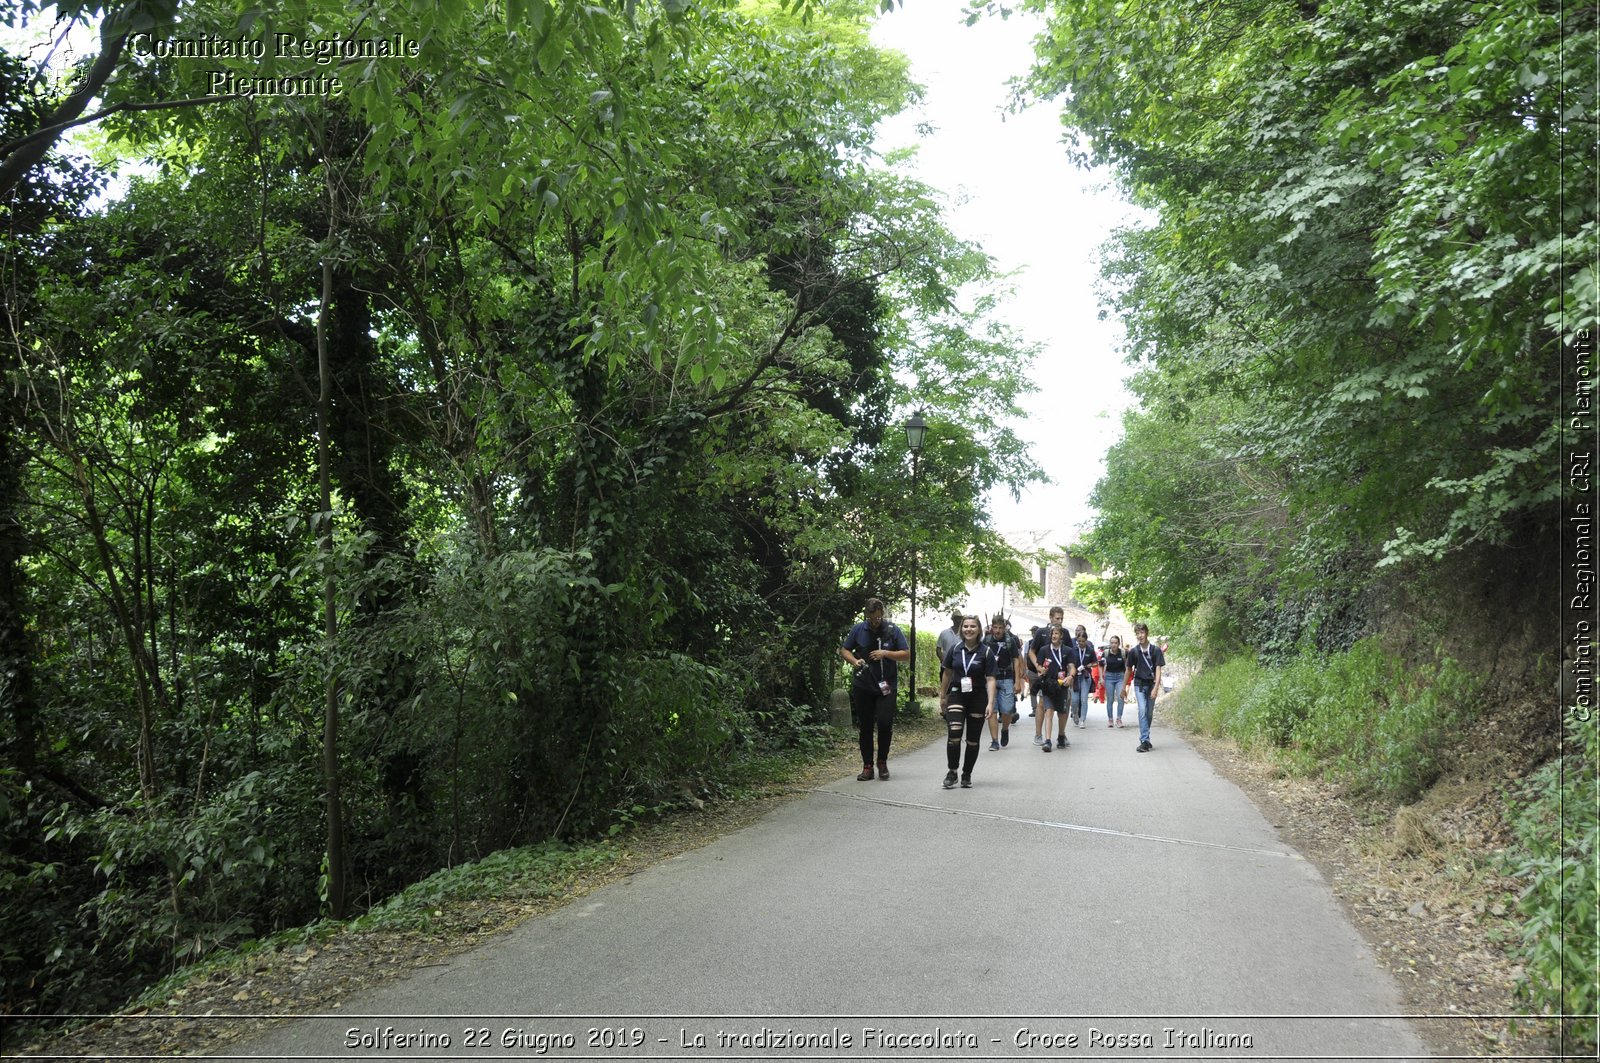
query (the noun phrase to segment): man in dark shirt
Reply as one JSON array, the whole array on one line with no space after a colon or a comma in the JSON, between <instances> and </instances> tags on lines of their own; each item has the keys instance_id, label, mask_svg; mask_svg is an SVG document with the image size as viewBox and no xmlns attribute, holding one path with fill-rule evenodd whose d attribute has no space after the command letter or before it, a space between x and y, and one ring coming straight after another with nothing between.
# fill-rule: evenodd
<instances>
[{"instance_id":1,"label":"man in dark shirt","mask_svg":"<svg viewBox=\"0 0 1600 1063\"><path fill-rule=\"evenodd\" d=\"M857 781L868 781L874 779L874 731L877 739L877 777L886 781L889 777L887 758L891 741L899 662L910 658L909 644L898 626L886 621L883 602L871 597L864 605L864 620L853 627L839 651L840 655L854 670L850 693L853 721L858 725L863 767Z\"/></svg>"},{"instance_id":2,"label":"man in dark shirt","mask_svg":"<svg viewBox=\"0 0 1600 1063\"><path fill-rule=\"evenodd\" d=\"M1146 752L1153 750L1150 740L1150 730L1156 698L1160 688L1161 674L1165 661L1163 651L1149 642L1148 626L1142 622L1135 625L1137 644L1129 648L1127 660L1131 670L1138 710L1140 742L1135 751Z\"/></svg>"},{"instance_id":3,"label":"man in dark shirt","mask_svg":"<svg viewBox=\"0 0 1600 1063\"><path fill-rule=\"evenodd\" d=\"M997 750L1009 744L1009 728L1018 718L1016 707L1016 691L1022 686L1022 647L1020 641L1010 633L1005 618L997 613L991 620L989 633L984 642L987 652L995 659L996 703L994 714L990 716L991 750Z\"/></svg>"}]
</instances>

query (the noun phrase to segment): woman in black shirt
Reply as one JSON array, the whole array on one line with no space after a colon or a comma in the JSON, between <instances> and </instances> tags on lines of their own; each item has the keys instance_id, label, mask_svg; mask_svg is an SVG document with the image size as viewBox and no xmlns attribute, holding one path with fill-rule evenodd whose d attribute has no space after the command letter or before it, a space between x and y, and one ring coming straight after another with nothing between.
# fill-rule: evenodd
<instances>
[{"instance_id":1,"label":"woman in black shirt","mask_svg":"<svg viewBox=\"0 0 1600 1063\"><path fill-rule=\"evenodd\" d=\"M1106 700L1108 727L1121 727L1126 692L1127 658L1122 646L1120 636L1111 636L1103 660L1103 678Z\"/></svg>"},{"instance_id":2,"label":"woman in black shirt","mask_svg":"<svg viewBox=\"0 0 1600 1063\"><path fill-rule=\"evenodd\" d=\"M1069 652L1064 630L1059 624L1052 624L1048 631L1048 645L1036 655L1041 671L1042 706L1040 711L1043 718L1042 747L1046 753L1052 750L1052 719L1059 731L1054 740L1055 748L1064 748L1071 744L1065 734L1067 726L1067 696L1072 678L1073 660Z\"/></svg>"},{"instance_id":3,"label":"woman in black shirt","mask_svg":"<svg viewBox=\"0 0 1600 1063\"><path fill-rule=\"evenodd\" d=\"M962 768L959 785L970 788L972 771L979 753L980 741L986 720L993 711L996 677L994 659L981 642L981 624L977 616L964 616L960 624L961 641L949 650L943 662L941 689L941 708L948 726L947 755L948 771L943 783L945 789L956 786L958 763ZM964 761L962 755L963 742L965 746Z\"/></svg>"}]
</instances>

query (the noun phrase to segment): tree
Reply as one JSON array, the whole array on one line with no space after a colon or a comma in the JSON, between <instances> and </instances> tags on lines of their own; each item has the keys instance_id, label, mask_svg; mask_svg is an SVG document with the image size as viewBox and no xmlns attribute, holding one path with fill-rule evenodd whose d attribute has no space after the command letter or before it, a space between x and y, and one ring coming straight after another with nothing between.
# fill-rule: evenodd
<instances>
[{"instance_id":1,"label":"tree","mask_svg":"<svg viewBox=\"0 0 1600 1063\"><path fill-rule=\"evenodd\" d=\"M1192 603L1202 576L1223 564L1241 587L1264 563L1287 594L1338 573L1347 599L1373 580L1375 565L1436 565L1482 544L1538 552L1556 531L1546 512L1559 430L1553 412L1561 343L1594 320L1575 286L1592 283L1562 266L1595 248L1594 221L1566 205L1540 205L1536 188L1594 187L1594 162L1581 147L1593 105L1594 12L1537 3L1493 7L1450 0L1426 5L1258 2L1240 6L1198 1L1159 19L1130 17L1115 3L1057 4L1029 4L1048 18L1029 88L1060 101L1081 158L1111 165L1132 196L1161 213L1156 227L1120 237L1109 298L1128 323L1129 356L1188 389L1150 382L1141 395L1151 422L1190 426L1163 440L1151 423L1140 440L1153 463L1181 468L1214 458L1241 471L1236 485L1202 477L1198 495L1237 495L1216 517L1260 511L1289 530L1218 561L1206 546L1194 558L1190 524L1123 570L1190 571L1171 604ZM1130 544L1109 529L1171 521L1162 491L1145 492L1113 463L1101 500L1135 508L1111 515L1099 542Z\"/></svg>"},{"instance_id":2,"label":"tree","mask_svg":"<svg viewBox=\"0 0 1600 1063\"><path fill-rule=\"evenodd\" d=\"M426 42L415 62L340 62L340 98L248 99L205 107L142 107L183 98L195 67L126 49L102 93L108 144L150 158L155 171L95 211L74 200L9 260L29 307L6 352L30 396L17 421L20 525L39 530L20 555L37 709L7 714L8 749L29 727L82 798L75 806L16 800L7 828L27 857L0 889L41 903L6 917L2 933L43 975L6 988L12 1010L108 1006L119 988L243 936L368 903L438 868L515 842L593 835L626 811L720 786L740 757L808 742L822 711L828 652L861 596L902 590L911 548L922 550L936 590L1008 564L982 514L983 491L1036 476L1002 422L1023 383L1024 345L969 301L991 278L982 253L950 236L928 191L868 166L871 127L911 95L903 61L870 47L858 6L809 6L810 22L775 7L531 3L370 9L184 7L183 33L252 34L308 19ZM919 406L935 421L917 510L910 512L899 420ZM293 64L222 60L235 76L294 74ZM8 795L35 782L0 773Z\"/></svg>"}]
</instances>

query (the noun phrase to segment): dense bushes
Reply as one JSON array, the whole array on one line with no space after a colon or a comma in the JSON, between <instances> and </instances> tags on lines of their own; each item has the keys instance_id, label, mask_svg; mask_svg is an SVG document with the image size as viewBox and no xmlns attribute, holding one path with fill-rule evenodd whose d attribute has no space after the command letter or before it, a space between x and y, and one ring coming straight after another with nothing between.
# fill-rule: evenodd
<instances>
[{"instance_id":1,"label":"dense bushes","mask_svg":"<svg viewBox=\"0 0 1600 1063\"><path fill-rule=\"evenodd\" d=\"M1563 1035L1573 1040L1562 1051L1594 1051L1597 1041L1595 1013L1600 1005L1596 964L1600 949L1597 920L1600 916L1600 829L1595 816L1600 803L1600 745L1595 722L1572 713L1567 718L1568 746L1564 756L1544 766L1528 781L1514 807L1513 823L1519 847L1509 858L1510 871L1526 883L1517 906L1524 919L1519 949L1526 973L1518 992L1533 1008L1567 1016Z\"/></svg>"},{"instance_id":2,"label":"dense bushes","mask_svg":"<svg viewBox=\"0 0 1600 1063\"><path fill-rule=\"evenodd\" d=\"M0 1013L93 1011L115 1006L132 987L238 939L358 911L431 874L510 846L590 840L644 810L724 791L766 761L816 743L834 648L868 595L903 602L914 552L925 598L954 595L976 564L992 579L1021 573L987 525L984 498L1040 475L1007 423L1028 377L1026 344L988 316L989 259L945 229L931 191L869 163L874 125L916 96L902 59L871 46L865 5L846 1L804 24L778 6L552 4L541 28L511 32L500 4L377 5L368 29L435 42L414 65L348 72L344 94L293 110L219 106L121 126L120 150L163 160L99 207L65 192L56 160L0 202L0 379L15 402L0 404ZM0 54L0 92L39 106L0 108L0 143L28 135L57 102L57 87ZM177 63L113 83L137 116L181 81ZM164 34L234 24L235 10L201 1L155 15ZM901 421L914 408L929 422L914 495Z\"/></svg>"},{"instance_id":3,"label":"dense bushes","mask_svg":"<svg viewBox=\"0 0 1600 1063\"><path fill-rule=\"evenodd\" d=\"M1285 760L1301 773L1322 775L1362 793L1397 802L1413 798L1440 776L1445 752L1459 728L1470 725L1478 705L1479 682L1452 659L1441 658L1428 667L1416 668L1388 650L1379 639L1359 640L1349 651L1324 657L1307 649L1266 666L1254 657L1237 657L1199 673L1174 701L1173 710L1207 733L1229 736L1243 745L1281 750Z\"/></svg>"}]
</instances>

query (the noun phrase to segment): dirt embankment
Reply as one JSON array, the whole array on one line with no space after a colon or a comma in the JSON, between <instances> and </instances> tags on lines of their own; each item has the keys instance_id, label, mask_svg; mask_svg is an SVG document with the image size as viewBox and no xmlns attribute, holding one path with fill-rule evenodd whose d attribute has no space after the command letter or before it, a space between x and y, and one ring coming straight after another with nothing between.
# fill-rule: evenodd
<instances>
[{"instance_id":1,"label":"dirt embankment","mask_svg":"<svg viewBox=\"0 0 1600 1063\"><path fill-rule=\"evenodd\" d=\"M1506 1058L1553 1058L1558 1050L1553 1022L1519 1016L1516 986L1524 973L1509 949L1519 933L1514 904L1519 884L1505 875L1500 858L1513 841L1504 815L1506 791L1553 751L1527 728L1528 707L1504 705L1479 723L1447 775L1415 804L1392 810L1351 799L1327 782L1291 777L1267 758L1246 754L1234 743L1193 734L1185 735L1218 771L1240 786L1294 847L1315 862L1348 915L1401 988L1407 1015L1432 1017L1417 1022L1434 1051L1442 1055Z\"/></svg>"}]
</instances>

